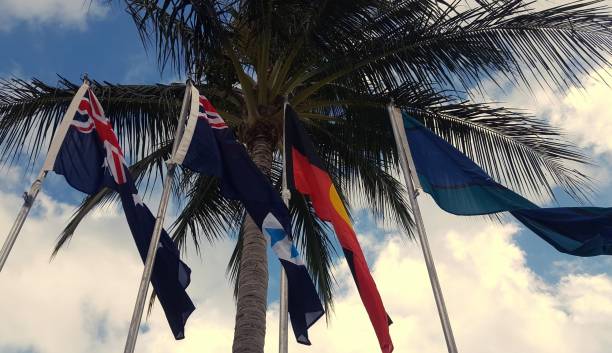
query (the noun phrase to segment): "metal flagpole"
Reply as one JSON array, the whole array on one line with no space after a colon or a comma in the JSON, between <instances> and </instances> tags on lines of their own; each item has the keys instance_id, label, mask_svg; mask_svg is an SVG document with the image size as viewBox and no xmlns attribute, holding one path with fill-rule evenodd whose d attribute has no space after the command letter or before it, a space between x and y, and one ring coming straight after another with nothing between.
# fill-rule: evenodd
<instances>
[{"instance_id":1,"label":"metal flagpole","mask_svg":"<svg viewBox=\"0 0 612 353\"><path fill-rule=\"evenodd\" d=\"M417 231L429 276L440 319L446 342L447 348L449 353L458 353L442 292L438 279L432 255L430 249L421 213L416 197L418 196L413 183L418 183L418 179L406 137L400 112L394 105L389 103L388 110L399 156L400 163L404 176L410 202L417 227Z\"/></svg>"},{"instance_id":2,"label":"metal flagpole","mask_svg":"<svg viewBox=\"0 0 612 353\"><path fill-rule=\"evenodd\" d=\"M30 190L23 194L24 202L4 243L0 253L0 272L1 272L21 229L38 194L41 188L43 180L46 178L47 171L42 170L31 186Z\"/></svg>"},{"instance_id":3,"label":"metal flagpole","mask_svg":"<svg viewBox=\"0 0 612 353\"><path fill-rule=\"evenodd\" d=\"M172 181L175 174L176 165L171 158L167 163L167 173L163 185L163 189L155 224L148 251L140 284L126 343L124 353L133 353L134 351L145 303L154 263L161 234L163 228L163 224L167 208L171 189ZM182 137L184 130L185 121L188 111L191 94L191 81L190 78L187 82L184 97L173 144L172 153L171 157L176 153Z\"/></svg>"},{"instance_id":4,"label":"metal flagpole","mask_svg":"<svg viewBox=\"0 0 612 353\"><path fill-rule=\"evenodd\" d=\"M288 286L286 274L284 269L281 265L280 283L279 333L279 353L288 353ZM286 155L285 126L286 122L285 118L286 110L288 103L288 97L285 95L283 107L283 160L282 183L282 198L286 206L288 207L291 194L288 188L286 168Z\"/></svg>"},{"instance_id":5,"label":"metal flagpole","mask_svg":"<svg viewBox=\"0 0 612 353\"><path fill-rule=\"evenodd\" d=\"M23 194L24 202L4 243L0 252L0 272L1 272L24 223L41 188L48 171L53 169L53 165L66 134L76 112L82 96L89 87L89 81L84 74L83 83L75 95L67 110L61 123L57 129L52 141L43 166L37 177L31 186L30 190Z\"/></svg>"}]
</instances>

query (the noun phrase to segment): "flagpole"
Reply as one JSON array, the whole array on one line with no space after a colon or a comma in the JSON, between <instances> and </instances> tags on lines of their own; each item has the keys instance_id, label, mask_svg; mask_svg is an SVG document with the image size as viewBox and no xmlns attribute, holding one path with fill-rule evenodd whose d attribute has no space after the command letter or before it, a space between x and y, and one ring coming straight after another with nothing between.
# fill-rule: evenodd
<instances>
[{"instance_id":1,"label":"flagpole","mask_svg":"<svg viewBox=\"0 0 612 353\"><path fill-rule=\"evenodd\" d=\"M458 353L457 349L439 281L430 249L420 209L416 198L418 195L415 189L413 182L418 181L418 176L415 175L414 163L411 155L400 114L398 109L392 103L388 105L388 110L399 157L400 164L402 169L408 193L409 200L417 226L417 231L429 276L447 347L449 353Z\"/></svg>"},{"instance_id":2,"label":"flagpole","mask_svg":"<svg viewBox=\"0 0 612 353\"><path fill-rule=\"evenodd\" d=\"M52 141L44 163L39 174L28 191L23 194L24 202L3 245L0 251L0 272L1 272L15 243L25 221L41 188L48 171L53 169L53 165L70 124L73 119L76 112L82 96L89 87L89 81L86 74L83 77L83 83L75 95L64 115L62 121L57 129Z\"/></svg>"},{"instance_id":3,"label":"flagpole","mask_svg":"<svg viewBox=\"0 0 612 353\"><path fill-rule=\"evenodd\" d=\"M279 319L279 353L288 353L288 284L286 274L284 269L281 265L280 282L280 296ZM288 188L286 168L286 157L285 128L286 119L285 118L286 110L288 103L288 97L285 95L283 106L283 160L282 183L282 200L288 208L291 194Z\"/></svg>"},{"instance_id":4,"label":"flagpole","mask_svg":"<svg viewBox=\"0 0 612 353\"><path fill-rule=\"evenodd\" d=\"M43 170L37 177L31 186L30 190L23 194L24 202L5 241L1 250L0 251L0 272L1 272L23 225L36 198L41 188L43 180L45 179L47 172Z\"/></svg>"},{"instance_id":5,"label":"flagpole","mask_svg":"<svg viewBox=\"0 0 612 353\"><path fill-rule=\"evenodd\" d=\"M175 174L176 164L170 159L167 164L167 172L164 180L162 193L155 224L148 251L132 317L125 346L124 353L133 353L134 351L145 303L154 263L161 235L163 228L163 224L169 200L172 182ZM178 121L172 151L171 158L175 154L177 150L184 131L185 120L188 113L189 102L191 95L191 78L187 82L180 115Z\"/></svg>"}]
</instances>

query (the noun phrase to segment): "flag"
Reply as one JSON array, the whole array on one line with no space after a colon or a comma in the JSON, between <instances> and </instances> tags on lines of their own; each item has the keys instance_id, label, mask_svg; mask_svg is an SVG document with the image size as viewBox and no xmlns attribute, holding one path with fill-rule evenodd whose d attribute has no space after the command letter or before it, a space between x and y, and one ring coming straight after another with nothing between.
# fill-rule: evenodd
<instances>
[{"instance_id":1,"label":"flag","mask_svg":"<svg viewBox=\"0 0 612 353\"><path fill-rule=\"evenodd\" d=\"M127 221L141 258L145 262L156 218L140 198L127 166L116 136L109 120L105 117L102 107L90 88L73 98L79 103L75 111L67 111L66 122L61 124L65 127L63 139L54 139L50 151L55 151L52 159L46 159L46 168L64 176L68 183L77 190L91 195L97 192L103 187L107 187L119 193ZM184 327L188 317L195 308L185 290L190 282L190 268L180 260L179 250L164 229L159 243L151 280L172 331L176 339L184 339Z\"/></svg>"},{"instance_id":2,"label":"flag","mask_svg":"<svg viewBox=\"0 0 612 353\"><path fill-rule=\"evenodd\" d=\"M267 178L252 161L243 145L236 140L231 130L206 97L200 94L196 87L191 87L191 107L185 130L177 151L171 160L193 171L219 177L222 195L227 198L241 201L248 213L263 233L268 237L271 247L279 259L286 273L288 282L288 309L295 336L299 343L310 345L307 330L325 313L311 278L291 238L291 220L289 212L278 193L272 186Z\"/></svg>"},{"instance_id":3,"label":"flag","mask_svg":"<svg viewBox=\"0 0 612 353\"><path fill-rule=\"evenodd\" d=\"M288 104L285 113L285 159L287 175L287 181L289 188L309 196L315 211L319 218L332 223L361 298L377 336L382 352L389 353L393 351L393 346L389 331L390 320L386 312L380 295L368 268L368 266L345 207L331 179L300 122L296 112Z\"/></svg>"},{"instance_id":4,"label":"flag","mask_svg":"<svg viewBox=\"0 0 612 353\"><path fill-rule=\"evenodd\" d=\"M561 252L578 256L612 255L612 208L582 207L567 207L541 208L495 181L481 168L459 151L414 119L403 112L404 126L418 177L424 191L431 195L439 207L451 213L459 215L480 215L508 211L528 228Z\"/></svg>"}]
</instances>

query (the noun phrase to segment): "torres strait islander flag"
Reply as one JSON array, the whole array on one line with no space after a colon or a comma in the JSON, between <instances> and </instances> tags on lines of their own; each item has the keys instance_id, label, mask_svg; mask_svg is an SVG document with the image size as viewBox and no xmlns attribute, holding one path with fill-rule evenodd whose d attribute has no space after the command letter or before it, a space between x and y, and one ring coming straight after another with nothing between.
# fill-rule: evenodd
<instances>
[{"instance_id":1,"label":"torres strait islander flag","mask_svg":"<svg viewBox=\"0 0 612 353\"><path fill-rule=\"evenodd\" d=\"M403 122L417 174L424 191L431 195L437 204L448 212L459 215L481 215L507 211L544 240L561 252L578 256L612 255L612 208L584 207L567 207L541 208L495 181L480 167L458 150L407 114L403 113Z\"/></svg>"},{"instance_id":2,"label":"torres strait islander flag","mask_svg":"<svg viewBox=\"0 0 612 353\"><path fill-rule=\"evenodd\" d=\"M312 325L323 315L324 311L313 282L291 238L291 220L290 215L279 194L272 186L269 180L257 167L249 156L244 146L236 140L233 133L207 98L200 94L196 87L191 87L191 107L184 133L176 153L172 158L174 162L196 172L219 177L222 195L227 198L241 201L249 215L269 240L272 248L279 259L287 275L288 285L288 311L297 342L309 345L308 328Z\"/></svg>"},{"instance_id":3,"label":"torres strait islander flag","mask_svg":"<svg viewBox=\"0 0 612 353\"><path fill-rule=\"evenodd\" d=\"M136 243L141 259L145 261L155 222L154 216L140 198L127 166L116 135L99 102L91 89L85 83L76 95L55 135L51 145L44 169L64 176L68 183L77 190L91 195L107 187L119 193L126 218L133 237ZM189 315L196 309L185 290L190 282L190 268L180 260L179 250L164 229L161 236L153 269L151 281L175 338L180 339L184 338L184 327Z\"/></svg>"},{"instance_id":4,"label":"torres strait islander flag","mask_svg":"<svg viewBox=\"0 0 612 353\"><path fill-rule=\"evenodd\" d=\"M393 346L389 331L390 320L384 307L382 300L375 283L371 275L365 258L344 205L338 194L336 189L322 162L316 153L313 145L302 126L296 112L287 104L285 114L285 144L287 181L290 188L309 196L315 211L320 219L331 222L341 245L361 298L377 336L382 352L389 353L393 351Z\"/></svg>"}]
</instances>

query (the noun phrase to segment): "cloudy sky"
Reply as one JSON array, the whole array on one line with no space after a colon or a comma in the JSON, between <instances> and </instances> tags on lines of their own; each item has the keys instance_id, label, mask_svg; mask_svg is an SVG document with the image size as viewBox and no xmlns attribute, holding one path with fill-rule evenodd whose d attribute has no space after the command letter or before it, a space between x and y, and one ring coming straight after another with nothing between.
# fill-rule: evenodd
<instances>
[{"instance_id":1,"label":"cloudy sky","mask_svg":"<svg viewBox=\"0 0 612 353\"><path fill-rule=\"evenodd\" d=\"M426 195L420 201L459 350L472 353L505 352L605 353L612 344L612 259L604 257L584 259L562 255L511 220L501 224L478 218L455 217L440 211ZM82 196L75 192L66 192L67 186L60 177L50 176L0 278L0 353L43 353L118 352L123 346L142 268L122 213L110 207L87 218L68 248L50 262L51 248ZM52 85L60 74L76 82L84 71L96 79L119 83L171 82L177 78L170 74L160 75L153 60L147 56L127 15L118 5L83 4L83 0L0 0L0 77L39 78ZM444 352L445 347L420 248L393 228L377 226L365 209L354 209L357 229L385 304L394 322L391 329L397 352ZM490 86L489 97L510 106L528 110L566 130L569 139L584 149L598 164L588 170L600 192L592 200L598 206L612 206L612 125L611 88L594 78L586 78L586 89L563 92L537 91L531 95L519 89L500 90ZM198 308L188 322L185 341L174 341L160 308L156 307L138 339L137 352L223 352L231 349L235 306L224 270L233 246L230 239L204 247L201 258L189 253L186 260L194 270L189 291ZM298 346L290 339L290 352L353 353L378 352L378 345L345 264L340 261L336 267L336 308L328 323L321 321L311 331L313 347ZM20 195L30 184L34 176L17 166L0 170L0 242L8 231L21 203ZM277 352L277 277L272 276L266 352ZM278 274L278 264L271 260L272 274ZM573 205L570 200L561 196L562 205ZM146 201L155 210L157 199Z\"/></svg>"}]
</instances>

